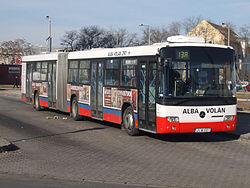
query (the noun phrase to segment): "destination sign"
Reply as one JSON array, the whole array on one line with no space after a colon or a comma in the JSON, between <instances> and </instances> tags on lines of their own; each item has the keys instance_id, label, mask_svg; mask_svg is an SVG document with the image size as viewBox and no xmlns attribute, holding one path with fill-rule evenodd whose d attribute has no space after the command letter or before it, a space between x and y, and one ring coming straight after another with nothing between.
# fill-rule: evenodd
<instances>
[{"instance_id":1,"label":"destination sign","mask_svg":"<svg viewBox=\"0 0 250 188\"><path fill-rule=\"evenodd\" d=\"M190 60L190 54L189 50L178 50L180 49L176 50L176 59L179 60Z\"/></svg>"}]
</instances>

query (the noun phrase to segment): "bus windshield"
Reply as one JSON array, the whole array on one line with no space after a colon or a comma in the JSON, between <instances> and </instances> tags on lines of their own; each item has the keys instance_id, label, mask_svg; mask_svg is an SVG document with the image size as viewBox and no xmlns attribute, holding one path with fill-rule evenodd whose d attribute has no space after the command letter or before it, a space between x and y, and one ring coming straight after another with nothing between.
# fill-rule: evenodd
<instances>
[{"instance_id":1,"label":"bus windshield","mask_svg":"<svg viewBox=\"0 0 250 188\"><path fill-rule=\"evenodd\" d=\"M195 97L193 96L202 97L235 97L236 89L236 82L234 58L234 51L231 49L220 48L210 47L169 47L161 49L161 56L162 60L161 67L159 73L159 97Z\"/></svg>"}]
</instances>

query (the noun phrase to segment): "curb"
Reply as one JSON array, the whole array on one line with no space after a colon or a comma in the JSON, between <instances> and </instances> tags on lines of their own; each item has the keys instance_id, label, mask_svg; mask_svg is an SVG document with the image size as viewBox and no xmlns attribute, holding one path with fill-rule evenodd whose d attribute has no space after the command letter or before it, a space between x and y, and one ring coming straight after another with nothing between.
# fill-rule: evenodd
<instances>
[{"instance_id":1,"label":"curb","mask_svg":"<svg viewBox=\"0 0 250 188\"><path fill-rule=\"evenodd\" d=\"M239 111L238 109L237 113L244 114L250 114L250 111Z\"/></svg>"}]
</instances>

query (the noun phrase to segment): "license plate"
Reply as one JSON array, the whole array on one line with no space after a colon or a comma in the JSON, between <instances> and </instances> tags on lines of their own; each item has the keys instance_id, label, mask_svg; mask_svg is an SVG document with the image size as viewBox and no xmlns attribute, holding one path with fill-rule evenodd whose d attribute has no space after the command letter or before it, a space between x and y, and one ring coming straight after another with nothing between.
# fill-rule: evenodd
<instances>
[{"instance_id":1,"label":"license plate","mask_svg":"<svg viewBox=\"0 0 250 188\"><path fill-rule=\"evenodd\" d=\"M193 130L195 131L193 132L198 133L202 133L211 132L211 128L197 128Z\"/></svg>"}]
</instances>

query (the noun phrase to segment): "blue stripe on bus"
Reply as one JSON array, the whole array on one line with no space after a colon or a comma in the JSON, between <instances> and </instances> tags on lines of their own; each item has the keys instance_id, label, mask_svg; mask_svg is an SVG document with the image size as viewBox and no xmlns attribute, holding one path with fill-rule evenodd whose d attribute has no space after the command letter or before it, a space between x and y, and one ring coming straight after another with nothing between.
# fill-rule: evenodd
<instances>
[{"instance_id":1,"label":"blue stripe on bus","mask_svg":"<svg viewBox=\"0 0 250 188\"><path fill-rule=\"evenodd\" d=\"M79 103L79 108L82 108L90 110L90 106L86 104L83 104Z\"/></svg>"},{"instance_id":2,"label":"blue stripe on bus","mask_svg":"<svg viewBox=\"0 0 250 188\"><path fill-rule=\"evenodd\" d=\"M41 97L40 95L39 99L40 97L40 100L44 101L48 101L48 98L46 97Z\"/></svg>"},{"instance_id":3,"label":"blue stripe on bus","mask_svg":"<svg viewBox=\"0 0 250 188\"><path fill-rule=\"evenodd\" d=\"M90 111L90 108L91 110L90 105L78 103L79 107L80 108L89 109ZM67 105L70 106L70 101L67 101Z\"/></svg>"},{"instance_id":4,"label":"blue stripe on bus","mask_svg":"<svg viewBox=\"0 0 250 188\"><path fill-rule=\"evenodd\" d=\"M137 113L134 113L134 118L137 119L138 119L138 117Z\"/></svg>"},{"instance_id":5,"label":"blue stripe on bus","mask_svg":"<svg viewBox=\"0 0 250 188\"><path fill-rule=\"evenodd\" d=\"M116 115L121 116L121 111L112 109L104 108L103 107L103 112L106 113Z\"/></svg>"}]
</instances>

